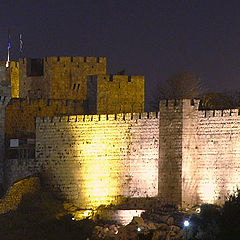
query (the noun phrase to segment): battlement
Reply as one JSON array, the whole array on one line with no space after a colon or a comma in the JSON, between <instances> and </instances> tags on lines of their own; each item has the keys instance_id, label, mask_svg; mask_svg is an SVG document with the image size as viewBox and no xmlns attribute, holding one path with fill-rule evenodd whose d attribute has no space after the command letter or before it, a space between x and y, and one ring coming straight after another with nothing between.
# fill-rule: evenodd
<instances>
[{"instance_id":1,"label":"battlement","mask_svg":"<svg viewBox=\"0 0 240 240\"><path fill-rule=\"evenodd\" d=\"M134 75L122 75L112 74L108 75L98 74L99 75L95 75L89 76L89 80L95 80L99 79L104 80L107 82L113 82L113 83L120 80L121 81L125 81L130 83L135 81L136 80L140 80L144 79L144 76Z\"/></svg>"},{"instance_id":2,"label":"battlement","mask_svg":"<svg viewBox=\"0 0 240 240\"><path fill-rule=\"evenodd\" d=\"M21 108L27 106L34 106L38 105L40 107L50 107L57 104L64 106L71 106L69 105L80 103L78 104L83 104L83 102L82 100L64 99L39 99L33 98L35 99L27 98L12 98L8 104L9 106L14 105L14 107Z\"/></svg>"},{"instance_id":3,"label":"battlement","mask_svg":"<svg viewBox=\"0 0 240 240\"><path fill-rule=\"evenodd\" d=\"M80 63L101 63L106 64L106 57L84 57L76 56L72 57L66 56L68 57L62 56L55 56L51 57L46 57L43 59L45 63ZM19 61L21 64L26 64L28 58L23 58L19 59Z\"/></svg>"},{"instance_id":4,"label":"battlement","mask_svg":"<svg viewBox=\"0 0 240 240\"><path fill-rule=\"evenodd\" d=\"M162 110L170 108L175 108L182 107L184 105L186 107L192 106L193 107L196 109L199 109L200 104L200 100L198 99L171 99L169 100L161 100L160 103L160 110Z\"/></svg>"},{"instance_id":5,"label":"battlement","mask_svg":"<svg viewBox=\"0 0 240 240\"><path fill-rule=\"evenodd\" d=\"M140 119L144 120L149 119L159 119L159 112L145 112L141 113L127 113L109 114L105 114L85 115L73 115L59 116L47 117L37 118L37 123L44 122L51 122L49 123L56 122L89 122L96 121L94 122L105 121L136 121Z\"/></svg>"},{"instance_id":6,"label":"battlement","mask_svg":"<svg viewBox=\"0 0 240 240\"><path fill-rule=\"evenodd\" d=\"M223 110L199 110L199 112L198 116L202 118L217 117L224 117L235 116L239 116L240 118L240 109L225 109Z\"/></svg>"}]
</instances>

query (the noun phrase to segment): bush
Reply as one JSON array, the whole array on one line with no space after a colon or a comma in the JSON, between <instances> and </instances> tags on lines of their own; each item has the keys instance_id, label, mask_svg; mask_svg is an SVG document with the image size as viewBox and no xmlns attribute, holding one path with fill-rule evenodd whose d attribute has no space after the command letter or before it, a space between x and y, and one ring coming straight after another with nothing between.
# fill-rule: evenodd
<instances>
[{"instance_id":1,"label":"bush","mask_svg":"<svg viewBox=\"0 0 240 240\"><path fill-rule=\"evenodd\" d=\"M240 191L238 188L237 191L229 196L227 201L224 204L222 210L220 226L221 231L220 232L220 236L221 240L223 240L240 239Z\"/></svg>"},{"instance_id":2,"label":"bush","mask_svg":"<svg viewBox=\"0 0 240 240\"><path fill-rule=\"evenodd\" d=\"M218 206L209 204L204 204L201 206L201 210L200 214L192 214L190 217L190 226L185 228L184 231L184 235L185 239L190 240L216 240L219 233L220 209Z\"/></svg>"},{"instance_id":3,"label":"bush","mask_svg":"<svg viewBox=\"0 0 240 240\"><path fill-rule=\"evenodd\" d=\"M184 229L185 239L188 240L239 240L240 238L240 190L238 189L237 191L229 196L227 200L222 207L216 206L217 205L204 204L201 206L201 210L200 214L194 214L190 216L190 226Z\"/></svg>"}]
</instances>

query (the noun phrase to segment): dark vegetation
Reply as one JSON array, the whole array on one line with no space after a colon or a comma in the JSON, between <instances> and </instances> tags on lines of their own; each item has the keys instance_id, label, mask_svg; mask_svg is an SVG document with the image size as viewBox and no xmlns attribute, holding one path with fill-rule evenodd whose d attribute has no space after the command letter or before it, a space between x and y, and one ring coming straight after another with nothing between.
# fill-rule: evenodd
<instances>
[{"instance_id":1,"label":"dark vegetation","mask_svg":"<svg viewBox=\"0 0 240 240\"><path fill-rule=\"evenodd\" d=\"M0 215L0 239L7 240L58 240L81 239L85 239L91 236L95 224L92 220L72 221L72 215L68 215L63 208L61 203L54 199L55 198L45 191L34 194L29 194L25 195L20 205L16 211L12 211L6 214ZM59 214L62 216L55 217Z\"/></svg>"},{"instance_id":2,"label":"dark vegetation","mask_svg":"<svg viewBox=\"0 0 240 240\"><path fill-rule=\"evenodd\" d=\"M201 104L200 106L202 110L217 110L239 108L240 106L240 90L218 92L210 91L208 90L207 85L202 79L202 78L198 76L193 72L189 70L184 70L175 74L168 79L163 83L159 84L156 88L156 92L152 95L152 99L150 101L150 111L159 111L159 103L161 100L168 99L201 99Z\"/></svg>"},{"instance_id":3,"label":"dark vegetation","mask_svg":"<svg viewBox=\"0 0 240 240\"><path fill-rule=\"evenodd\" d=\"M190 226L185 228L185 239L188 240L240 240L240 190L237 190L234 194L230 195L228 199L222 207L216 206L217 205L204 204L201 206L201 210L200 214L194 214L190 216Z\"/></svg>"}]
</instances>

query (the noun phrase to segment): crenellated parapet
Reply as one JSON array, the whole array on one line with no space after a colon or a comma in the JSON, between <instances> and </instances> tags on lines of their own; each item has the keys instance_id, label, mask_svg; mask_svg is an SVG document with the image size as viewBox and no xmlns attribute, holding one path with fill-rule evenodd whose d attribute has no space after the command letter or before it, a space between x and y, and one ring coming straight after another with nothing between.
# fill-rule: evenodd
<instances>
[{"instance_id":1,"label":"crenellated parapet","mask_svg":"<svg viewBox=\"0 0 240 240\"><path fill-rule=\"evenodd\" d=\"M240 118L240 109L225 109L223 110L200 110L198 116L201 118L218 117L227 117L232 116L234 117L239 116Z\"/></svg>"},{"instance_id":2,"label":"crenellated parapet","mask_svg":"<svg viewBox=\"0 0 240 240\"><path fill-rule=\"evenodd\" d=\"M106 64L106 57L89 57L75 56L71 57L67 56L55 56L51 57L45 57L43 60L44 62L49 64L58 63L93 63L102 63ZM22 64L27 64L27 59L30 59L28 58L22 58L18 61Z\"/></svg>"},{"instance_id":3,"label":"crenellated parapet","mask_svg":"<svg viewBox=\"0 0 240 240\"><path fill-rule=\"evenodd\" d=\"M200 100L198 99L171 99L169 100L161 100L160 103L160 112L162 111L175 110L179 110L184 107L184 108L188 108L194 110L198 110L200 106Z\"/></svg>"},{"instance_id":4,"label":"crenellated parapet","mask_svg":"<svg viewBox=\"0 0 240 240\"><path fill-rule=\"evenodd\" d=\"M143 120L154 119L159 119L159 112L146 112L142 113L127 113L109 114L105 114L85 115L72 115L45 117L35 119L38 123L43 122L57 123L58 122L97 122L118 121L124 121L126 122Z\"/></svg>"}]
</instances>

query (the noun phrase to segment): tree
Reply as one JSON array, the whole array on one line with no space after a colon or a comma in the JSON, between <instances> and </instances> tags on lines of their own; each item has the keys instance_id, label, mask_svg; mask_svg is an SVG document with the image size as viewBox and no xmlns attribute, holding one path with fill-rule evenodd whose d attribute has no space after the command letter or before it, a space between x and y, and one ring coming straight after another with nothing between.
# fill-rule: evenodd
<instances>
[{"instance_id":1,"label":"tree","mask_svg":"<svg viewBox=\"0 0 240 240\"><path fill-rule=\"evenodd\" d=\"M216 92L212 92L205 94L202 98L202 109L208 110L213 109L211 110L218 109L229 109L238 108L240 105L240 91L238 90L236 91L232 91Z\"/></svg>"},{"instance_id":2,"label":"tree","mask_svg":"<svg viewBox=\"0 0 240 240\"><path fill-rule=\"evenodd\" d=\"M150 102L151 108L155 110L158 110L159 102L160 100L165 99L181 99L188 98L193 99L202 96L205 91L205 88L202 79L199 77L193 72L188 70L184 70L175 74L171 77L164 83L163 84L159 84L159 86L155 95Z\"/></svg>"}]
</instances>

